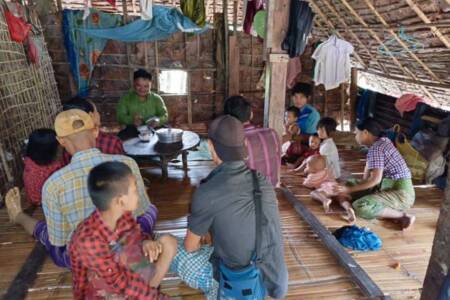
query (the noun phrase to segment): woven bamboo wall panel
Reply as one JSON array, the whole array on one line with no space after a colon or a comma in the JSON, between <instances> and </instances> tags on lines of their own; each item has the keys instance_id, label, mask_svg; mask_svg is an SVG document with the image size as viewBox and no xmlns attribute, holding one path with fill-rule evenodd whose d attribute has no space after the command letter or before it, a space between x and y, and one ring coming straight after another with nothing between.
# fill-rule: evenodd
<instances>
[{"instance_id":1,"label":"woven bamboo wall panel","mask_svg":"<svg viewBox=\"0 0 450 300\"><path fill-rule=\"evenodd\" d=\"M39 128L52 128L54 118L60 107L60 100L54 76L52 64L45 43L43 35L37 35L33 36L35 43L40 46L40 61L33 65L28 63L27 56L23 45L11 40L7 23L5 22L3 10L0 10L0 147L0 154L3 154L3 160L0 159L0 196L4 193L8 182L12 179L16 185L20 182L22 169L21 146L32 130ZM36 20L34 24L40 29L40 23Z\"/></svg>"}]
</instances>

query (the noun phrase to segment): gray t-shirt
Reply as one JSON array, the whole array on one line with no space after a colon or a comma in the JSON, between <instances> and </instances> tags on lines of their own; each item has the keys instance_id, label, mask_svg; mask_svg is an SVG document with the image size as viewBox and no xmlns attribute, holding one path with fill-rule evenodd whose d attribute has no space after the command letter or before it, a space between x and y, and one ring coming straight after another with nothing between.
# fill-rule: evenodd
<instances>
[{"instance_id":1,"label":"gray t-shirt","mask_svg":"<svg viewBox=\"0 0 450 300\"><path fill-rule=\"evenodd\" d=\"M216 258L220 258L229 268L241 268L248 265L255 250L255 208L253 196L254 187L252 173L243 161L223 163L215 169L211 173L199 187L193 197L190 217L188 226L190 231L197 235L203 236L210 231L213 237L214 251L212 262L217 271L217 262ZM283 242L280 227L278 207L275 193L273 187L262 175L258 174L259 183L262 194L262 261L259 267L262 272L264 280L269 296L276 298L280 298L286 295L288 278L286 266L284 260Z\"/></svg>"}]
</instances>

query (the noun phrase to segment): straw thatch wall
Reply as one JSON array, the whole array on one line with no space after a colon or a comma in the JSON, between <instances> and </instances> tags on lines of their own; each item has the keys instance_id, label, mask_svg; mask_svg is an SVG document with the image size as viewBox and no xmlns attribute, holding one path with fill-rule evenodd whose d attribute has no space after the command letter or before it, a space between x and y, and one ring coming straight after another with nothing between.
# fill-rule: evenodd
<instances>
[{"instance_id":1,"label":"straw thatch wall","mask_svg":"<svg viewBox=\"0 0 450 300\"><path fill-rule=\"evenodd\" d=\"M0 164L0 196L8 186L7 182L17 184L21 177L22 163L20 154L22 142L32 130L43 127L52 127L53 118L60 107L60 100L53 73L53 69L42 34L34 37L43 46L38 65L30 65L27 61L27 57L22 44L11 41L7 25L4 19L3 12L0 8L0 143L1 147L0 152L1 159ZM37 17L33 23L40 28Z\"/></svg>"}]
</instances>

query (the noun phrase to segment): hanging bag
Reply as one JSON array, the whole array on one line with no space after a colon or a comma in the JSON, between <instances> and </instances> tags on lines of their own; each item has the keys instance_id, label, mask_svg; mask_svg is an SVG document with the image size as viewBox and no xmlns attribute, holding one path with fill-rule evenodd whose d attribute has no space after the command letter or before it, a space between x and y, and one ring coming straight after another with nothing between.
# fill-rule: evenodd
<instances>
[{"instance_id":1,"label":"hanging bag","mask_svg":"<svg viewBox=\"0 0 450 300\"><path fill-rule=\"evenodd\" d=\"M13 14L9 9L4 1L2 1L2 4L5 20L8 26L8 28L12 40L19 43L23 43L26 39L28 35L32 28L32 24L27 24L23 19L15 16Z\"/></svg>"},{"instance_id":2,"label":"hanging bag","mask_svg":"<svg viewBox=\"0 0 450 300\"><path fill-rule=\"evenodd\" d=\"M425 178L426 171L428 166L428 163L414 147L410 144L408 140L404 134L400 132L400 125L395 125L394 128L396 132L396 137L395 144L398 150L405 160L406 163L410 170L412 175L412 179L416 182L420 183L424 182Z\"/></svg>"},{"instance_id":3,"label":"hanging bag","mask_svg":"<svg viewBox=\"0 0 450 300\"><path fill-rule=\"evenodd\" d=\"M256 172L252 171L253 178L255 210L256 228L256 249L250 263L247 267L240 269L232 269L227 267L221 260L219 264L219 271L220 275L219 280L219 299L225 299L229 300L233 299L240 300L263 300L267 292L264 285L261 272L258 266L261 261L261 254L262 206L261 199L262 197Z\"/></svg>"}]
</instances>

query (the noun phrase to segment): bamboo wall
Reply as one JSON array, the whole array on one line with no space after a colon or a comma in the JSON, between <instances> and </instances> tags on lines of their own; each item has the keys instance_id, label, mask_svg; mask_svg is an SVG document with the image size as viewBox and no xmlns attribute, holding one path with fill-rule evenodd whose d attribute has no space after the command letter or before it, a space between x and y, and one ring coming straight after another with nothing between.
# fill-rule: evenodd
<instances>
[{"instance_id":1,"label":"bamboo wall","mask_svg":"<svg viewBox=\"0 0 450 300\"><path fill-rule=\"evenodd\" d=\"M4 193L8 186L7 183L16 184L20 182L22 170L21 149L22 143L34 129L45 127L52 127L53 119L60 107L59 95L54 76L51 61L46 48L43 35L35 35L33 38L37 44L42 44L42 50L40 54L40 62L35 65L29 64L23 45L11 40L7 25L4 19L3 9L0 9L0 159L0 196ZM35 17L33 24L40 28L39 21Z\"/></svg>"}]
</instances>

